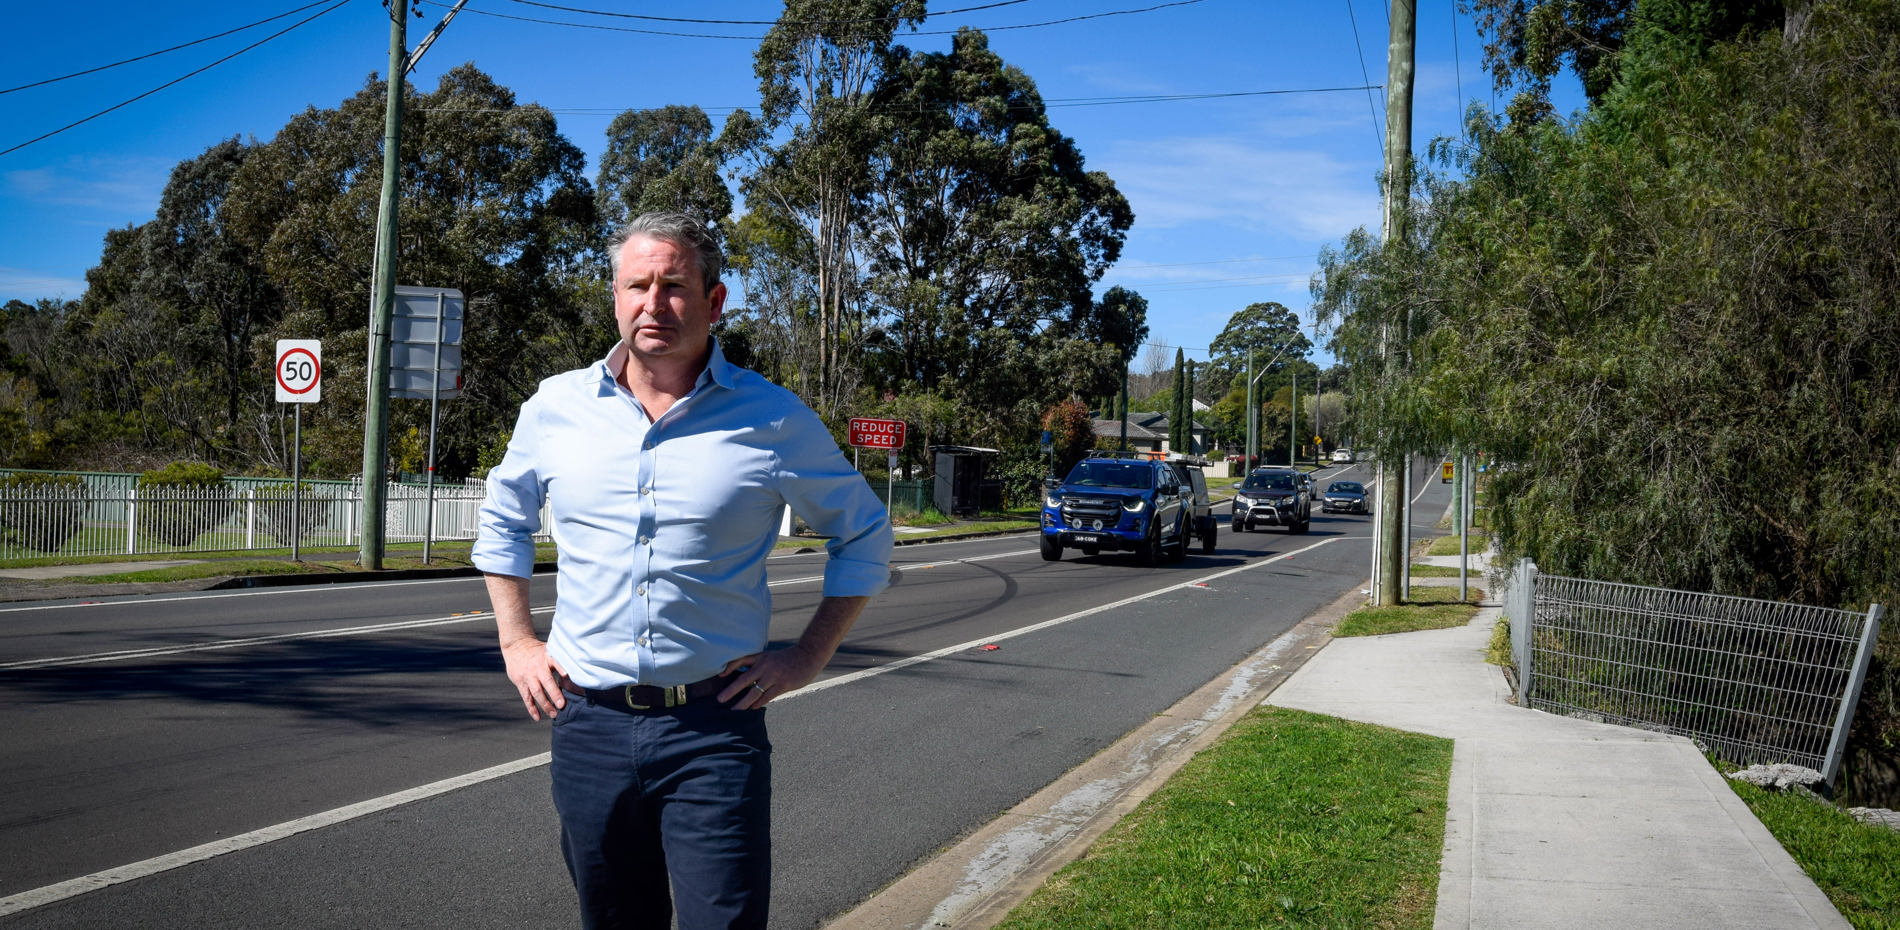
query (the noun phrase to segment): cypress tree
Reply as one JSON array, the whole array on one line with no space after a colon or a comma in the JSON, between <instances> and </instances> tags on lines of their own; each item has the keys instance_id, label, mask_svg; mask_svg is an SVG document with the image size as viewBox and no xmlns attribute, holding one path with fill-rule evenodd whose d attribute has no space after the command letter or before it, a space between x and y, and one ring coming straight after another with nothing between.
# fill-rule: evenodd
<instances>
[{"instance_id":1,"label":"cypress tree","mask_svg":"<svg viewBox=\"0 0 1900 930\"><path fill-rule=\"evenodd\" d=\"M1174 369L1174 383L1172 412L1170 416L1170 450L1181 451L1183 432L1180 412L1186 387L1185 378L1186 373L1183 349L1177 349L1176 363Z\"/></svg>"},{"instance_id":2,"label":"cypress tree","mask_svg":"<svg viewBox=\"0 0 1900 930\"><path fill-rule=\"evenodd\" d=\"M1195 377L1195 363L1189 359L1186 364L1185 389L1182 402L1182 433L1185 453L1192 453L1194 441L1193 432Z\"/></svg>"}]
</instances>

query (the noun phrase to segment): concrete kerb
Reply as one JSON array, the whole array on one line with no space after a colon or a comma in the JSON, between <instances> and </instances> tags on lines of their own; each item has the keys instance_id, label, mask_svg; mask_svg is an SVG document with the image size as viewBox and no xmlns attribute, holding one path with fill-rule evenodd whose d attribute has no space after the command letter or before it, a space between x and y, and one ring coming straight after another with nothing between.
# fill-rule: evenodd
<instances>
[{"instance_id":1,"label":"concrete kerb","mask_svg":"<svg viewBox=\"0 0 1900 930\"><path fill-rule=\"evenodd\" d=\"M1106 831L1145 800L1196 754L1215 742L1330 640L1330 631L1340 618L1363 603L1363 595L1355 589L1314 613L1286 633L1067 774L826 925L826 930L889 930L893 928L979 930L994 926L1062 867L1080 856Z\"/></svg>"}]
</instances>

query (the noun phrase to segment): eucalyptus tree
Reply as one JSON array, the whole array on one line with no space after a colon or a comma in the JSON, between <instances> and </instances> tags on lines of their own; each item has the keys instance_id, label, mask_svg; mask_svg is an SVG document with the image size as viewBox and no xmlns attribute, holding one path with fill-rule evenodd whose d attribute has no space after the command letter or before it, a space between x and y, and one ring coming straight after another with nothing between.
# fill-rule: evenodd
<instances>
[{"instance_id":1,"label":"eucalyptus tree","mask_svg":"<svg viewBox=\"0 0 1900 930\"><path fill-rule=\"evenodd\" d=\"M1107 174L1088 170L1077 144L1052 126L1033 80L991 51L984 33L964 28L946 53L893 49L876 92L871 118L869 175L859 198L869 288L883 314L883 344L902 380L931 388L953 383L970 403L1000 407L1025 396L1048 401L1113 392L1146 328L1146 302L1132 292L1117 289L1096 302L1092 288L1117 257L1134 214Z\"/></svg>"},{"instance_id":2,"label":"eucalyptus tree","mask_svg":"<svg viewBox=\"0 0 1900 930\"><path fill-rule=\"evenodd\" d=\"M718 234L722 233L732 210L732 196L719 172L725 158L707 115L698 105L671 105L654 109L623 111L607 128L607 144L596 179L596 207L602 226L609 231L620 227L637 214L662 210L694 215Z\"/></svg>"},{"instance_id":3,"label":"eucalyptus tree","mask_svg":"<svg viewBox=\"0 0 1900 930\"><path fill-rule=\"evenodd\" d=\"M458 288L469 301L464 326L462 399L444 406L441 450L450 473L473 466L481 447L493 444L538 379L602 352L612 333L602 320L594 200L581 151L558 132L553 115L540 105L518 103L513 93L471 64L446 72L430 94L407 89L397 284ZM306 109L248 160L233 181L233 224L285 299L284 314L273 336L325 339L326 394L336 390L336 403L319 404L311 430L315 473L349 474L357 467L349 450L360 446L373 224L381 183L384 83L372 77L361 91L331 109ZM426 403L398 401L391 412L391 435L426 423Z\"/></svg>"},{"instance_id":4,"label":"eucalyptus tree","mask_svg":"<svg viewBox=\"0 0 1900 930\"><path fill-rule=\"evenodd\" d=\"M753 160L740 185L750 209L765 209L802 236L798 252L810 258L809 303L815 313L815 369L803 395L820 413L835 416L843 404L846 361L863 335L859 259L852 208L867 179L871 95L880 78L897 28L921 22L926 10L924 0L787 0L782 15L760 44L754 60L761 93L760 120L755 127L742 118L726 127L734 149L745 142Z\"/></svg>"},{"instance_id":5,"label":"eucalyptus tree","mask_svg":"<svg viewBox=\"0 0 1900 930\"><path fill-rule=\"evenodd\" d=\"M1250 369L1257 375L1263 372L1278 373L1309 354L1314 346L1301 330L1297 314L1277 301L1254 302L1232 314L1223 328L1210 345L1210 376L1245 390L1245 380Z\"/></svg>"}]
</instances>

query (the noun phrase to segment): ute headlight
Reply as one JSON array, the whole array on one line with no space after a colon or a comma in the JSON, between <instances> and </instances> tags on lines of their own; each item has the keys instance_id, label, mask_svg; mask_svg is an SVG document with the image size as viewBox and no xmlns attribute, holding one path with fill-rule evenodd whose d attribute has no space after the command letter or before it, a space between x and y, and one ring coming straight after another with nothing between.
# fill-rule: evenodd
<instances>
[{"instance_id":1,"label":"ute headlight","mask_svg":"<svg viewBox=\"0 0 1900 930\"><path fill-rule=\"evenodd\" d=\"M1122 503L1123 509L1131 513L1141 513L1144 509L1146 505L1146 501L1139 498L1125 499Z\"/></svg>"},{"instance_id":2,"label":"ute headlight","mask_svg":"<svg viewBox=\"0 0 1900 930\"><path fill-rule=\"evenodd\" d=\"M1060 499L1055 496L1045 494L1045 505L1050 508L1055 509L1060 509L1061 503Z\"/></svg>"}]
</instances>

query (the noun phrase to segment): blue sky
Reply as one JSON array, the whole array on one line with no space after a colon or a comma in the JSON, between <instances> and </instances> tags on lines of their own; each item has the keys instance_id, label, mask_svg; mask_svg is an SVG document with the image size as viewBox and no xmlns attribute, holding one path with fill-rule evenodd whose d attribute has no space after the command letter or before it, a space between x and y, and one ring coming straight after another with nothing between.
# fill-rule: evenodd
<instances>
[{"instance_id":1,"label":"blue sky","mask_svg":"<svg viewBox=\"0 0 1900 930\"><path fill-rule=\"evenodd\" d=\"M1174 345L1199 358L1233 312L1255 301L1280 301L1311 322L1308 282L1320 249L1361 225L1377 230L1384 99L1380 92L1284 93L1385 83L1388 16L1382 0L1187 0L1020 0L986 9L936 16L899 40L913 48L943 49L958 26L983 28L997 53L1036 80L1056 128L1076 139L1091 168L1108 172L1137 214L1121 259L1100 285L1133 287L1150 301L1150 340L1172 365ZM78 126L0 157L0 300L80 296L107 230L150 220L171 167L232 135L266 140L303 108L334 106L387 66L388 19L378 0L329 0L267 24L125 66L0 95L0 149L6 149L152 90L341 2L340 6L220 65ZM757 108L752 54L766 26L671 23L595 16L511 0L471 0L410 77L428 91L446 69L471 60L518 95L556 111L563 134L589 155L591 177L612 115L626 109L698 103L719 123L733 107ZM14 40L0 66L0 91L197 40L298 8L309 0L13 5ZM1494 105L1478 36L1452 0L1420 2L1413 149L1421 154L1432 137L1455 133L1462 100ZM568 8L699 19L771 21L781 12L778 0L718 0L665 4L642 0L559 0ZM448 9L430 0L409 23L412 47ZM1112 103L1114 97L1245 94L1211 99ZM995 0L930 0L935 12L988 5ZM650 31L632 32L533 23L492 14Z\"/></svg>"}]
</instances>

